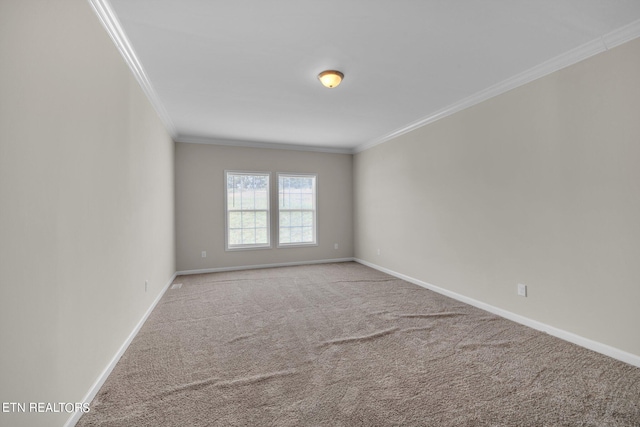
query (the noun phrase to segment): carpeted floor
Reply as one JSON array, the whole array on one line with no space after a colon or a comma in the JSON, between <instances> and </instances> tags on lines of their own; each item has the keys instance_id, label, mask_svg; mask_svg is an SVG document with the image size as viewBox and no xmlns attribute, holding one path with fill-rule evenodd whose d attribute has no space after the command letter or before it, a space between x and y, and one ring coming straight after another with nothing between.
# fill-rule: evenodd
<instances>
[{"instance_id":1,"label":"carpeted floor","mask_svg":"<svg viewBox=\"0 0 640 427\"><path fill-rule=\"evenodd\" d=\"M181 289L168 290L91 404L91 411L82 417L77 426L513 426L640 426L640 369L571 344L355 263L342 263L208 274L178 277L175 282L184 284Z\"/></svg>"}]
</instances>

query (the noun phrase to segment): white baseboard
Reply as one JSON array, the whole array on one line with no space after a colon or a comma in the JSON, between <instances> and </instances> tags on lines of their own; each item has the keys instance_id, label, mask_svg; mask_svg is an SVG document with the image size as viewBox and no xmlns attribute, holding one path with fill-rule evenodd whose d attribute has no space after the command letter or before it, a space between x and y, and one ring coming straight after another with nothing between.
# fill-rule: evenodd
<instances>
[{"instance_id":1,"label":"white baseboard","mask_svg":"<svg viewBox=\"0 0 640 427\"><path fill-rule=\"evenodd\" d=\"M347 258L327 259L321 260L303 261L280 263L267 264L255 265L241 266L225 267L191 270L177 271L178 276L184 275L201 274L221 272L268 268L269 268L304 265L329 263L348 262L354 262L355 258Z\"/></svg>"},{"instance_id":2,"label":"white baseboard","mask_svg":"<svg viewBox=\"0 0 640 427\"><path fill-rule=\"evenodd\" d=\"M439 287L431 284L360 259L354 258L356 262L425 288L497 315L521 324L546 333L577 345L613 358L640 368L640 356L607 345L549 325L514 313L465 296Z\"/></svg>"},{"instance_id":3,"label":"white baseboard","mask_svg":"<svg viewBox=\"0 0 640 427\"><path fill-rule=\"evenodd\" d=\"M98 377L82 401L84 403L90 403L96 395L116 365L149 316L176 277L178 276L175 272L171 278L161 291L134 328L120 348L103 371ZM64 427L74 427L84 413L81 410L73 413L64 425Z\"/></svg>"},{"instance_id":4,"label":"white baseboard","mask_svg":"<svg viewBox=\"0 0 640 427\"><path fill-rule=\"evenodd\" d=\"M90 403L98 392L126 350L164 294L177 276L182 275L199 274L217 272L279 267L354 261L382 272L476 307L532 328L549 334L580 346L640 368L640 356L594 341L572 333L505 310L411 277L357 258L338 258L332 259L268 264L179 271L174 274L153 302L107 366L92 385L82 402ZM74 412L64 425L64 427L74 427L84 412Z\"/></svg>"}]
</instances>

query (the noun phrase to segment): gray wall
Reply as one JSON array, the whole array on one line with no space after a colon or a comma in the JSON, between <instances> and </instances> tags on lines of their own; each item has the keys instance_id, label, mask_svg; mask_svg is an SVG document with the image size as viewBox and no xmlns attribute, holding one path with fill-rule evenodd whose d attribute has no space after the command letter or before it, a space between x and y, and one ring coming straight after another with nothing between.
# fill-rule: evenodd
<instances>
[{"instance_id":1,"label":"gray wall","mask_svg":"<svg viewBox=\"0 0 640 427\"><path fill-rule=\"evenodd\" d=\"M80 402L175 271L341 258L354 256L522 315L639 355L640 293L640 141L640 39L627 44L356 155L347 155L173 143L86 0L66 0L57 2L0 2L0 279L0 402ZM227 169L318 173L319 211L319 243L316 247L224 252L223 170ZM62 425L68 414L0 414L0 425ZM516 297L516 282L529 285L529 298Z\"/></svg>"},{"instance_id":2,"label":"gray wall","mask_svg":"<svg viewBox=\"0 0 640 427\"><path fill-rule=\"evenodd\" d=\"M353 210L352 155L272 149L242 148L237 147L186 143L176 143L176 205L177 267L179 271L335 259L353 256ZM225 251L224 170L237 170L282 172L317 173L318 199L318 246L290 248L278 248L242 251ZM207 251L207 258L201 258L201 251ZM334 243L338 243L340 249L334 250Z\"/></svg>"},{"instance_id":3,"label":"gray wall","mask_svg":"<svg viewBox=\"0 0 640 427\"><path fill-rule=\"evenodd\" d=\"M175 269L174 208L174 144L114 45L86 0L39 1L0 1L0 315L0 402L80 402L174 273ZM63 425L69 414L0 414L0 425L47 426ZM148 278L150 286L145 294L144 281Z\"/></svg>"},{"instance_id":4,"label":"gray wall","mask_svg":"<svg viewBox=\"0 0 640 427\"><path fill-rule=\"evenodd\" d=\"M355 211L355 257L463 295L640 356L640 193L640 40L635 40L356 155L354 161ZM529 298L516 296L516 283L528 284Z\"/></svg>"}]
</instances>

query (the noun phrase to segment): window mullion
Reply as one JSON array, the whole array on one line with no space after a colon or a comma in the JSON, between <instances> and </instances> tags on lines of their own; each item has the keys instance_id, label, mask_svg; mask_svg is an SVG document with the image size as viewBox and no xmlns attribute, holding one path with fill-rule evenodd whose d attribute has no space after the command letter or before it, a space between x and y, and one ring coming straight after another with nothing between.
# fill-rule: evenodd
<instances>
[{"instance_id":1,"label":"window mullion","mask_svg":"<svg viewBox=\"0 0 640 427\"><path fill-rule=\"evenodd\" d=\"M268 224L270 202L269 198L270 190L269 186L270 178L270 173L233 172L225 170L225 178L227 183L226 200L227 213L226 218L226 249L246 249L266 247L270 247L270 232L258 233L258 216L265 216ZM266 209L257 209L258 205L262 206L266 205ZM239 201L235 200L238 195Z\"/></svg>"},{"instance_id":2,"label":"window mullion","mask_svg":"<svg viewBox=\"0 0 640 427\"><path fill-rule=\"evenodd\" d=\"M317 213L316 174L278 174L279 213L278 228L278 245L288 246L317 244Z\"/></svg>"}]
</instances>

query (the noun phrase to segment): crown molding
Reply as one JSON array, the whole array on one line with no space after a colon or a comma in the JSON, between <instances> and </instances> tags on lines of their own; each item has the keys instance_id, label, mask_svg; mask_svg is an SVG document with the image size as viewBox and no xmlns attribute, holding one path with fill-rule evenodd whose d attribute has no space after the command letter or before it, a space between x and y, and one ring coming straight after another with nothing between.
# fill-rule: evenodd
<instances>
[{"instance_id":1,"label":"crown molding","mask_svg":"<svg viewBox=\"0 0 640 427\"><path fill-rule=\"evenodd\" d=\"M162 103L145 72L144 69L126 35L108 0L88 0L102 24L118 49L140 85L143 91L156 111L169 134L175 139L177 133L174 125Z\"/></svg>"},{"instance_id":2,"label":"crown molding","mask_svg":"<svg viewBox=\"0 0 640 427\"><path fill-rule=\"evenodd\" d=\"M174 140L179 142L259 148L279 149L346 154L353 154L363 151L446 117L540 78L634 39L640 37L640 19L604 35L501 82L487 88L459 101L379 137L351 148L339 148L318 146L223 139L190 135L179 135L174 125L136 55L108 0L88 0L92 7L159 116L165 127Z\"/></svg>"},{"instance_id":3,"label":"crown molding","mask_svg":"<svg viewBox=\"0 0 640 427\"><path fill-rule=\"evenodd\" d=\"M292 144L276 143L227 139L220 139L211 137L188 135L179 135L173 139L177 142L227 146L253 148L291 150L300 151L315 152L345 154L353 154L352 148L341 148L317 146L310 145Z\"/></svg>"},{"instance_id":4,"label":"crown molding","mask_svg":"<svg viewBox=\"0 0 640 427\"><path fill-rule=\"evenodd\" d=\"M611 49L617 46L630 41L640 36L640 19L604 35L602 39L607 49Z\"/></svg>"},{"instance_id":5,"label":"crown molding","mask_svg":"<svg viewBox=\"0 0 640 427\"><path fill-rule=\"evenodd\" d=\"M564 68L577 63L590 57L632 40L640 36L640 20L636 20L630 24L608 33L601 37L555 57L530 69L474 94L457 102L373 140L354 147L353 154L363 151L446 117L487 100Z\"/></svg>"}]
</instances>

